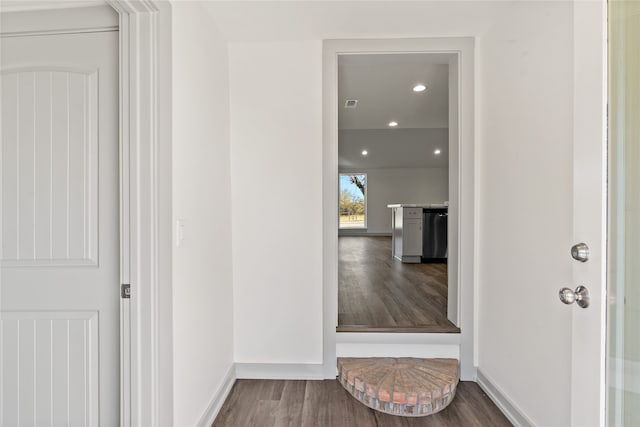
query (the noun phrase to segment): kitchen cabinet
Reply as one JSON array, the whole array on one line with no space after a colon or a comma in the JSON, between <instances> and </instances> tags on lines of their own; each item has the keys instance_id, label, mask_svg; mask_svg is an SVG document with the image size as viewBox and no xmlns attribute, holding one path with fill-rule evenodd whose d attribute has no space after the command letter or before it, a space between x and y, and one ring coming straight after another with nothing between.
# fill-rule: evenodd
<instances>
[{"instance_id":1,"label":"kitchen cabinet","mask_svg":"<svg viewBox=\"0 0 640 427\"><path fill-rule=\"evenodd\" d=\"M422 215L423 207L407 207L399 206L392 208L393 234L392 251L393 257L406 263L420 263L422 252L422 225L423 219Z\"/></svg>"}]
</instances>

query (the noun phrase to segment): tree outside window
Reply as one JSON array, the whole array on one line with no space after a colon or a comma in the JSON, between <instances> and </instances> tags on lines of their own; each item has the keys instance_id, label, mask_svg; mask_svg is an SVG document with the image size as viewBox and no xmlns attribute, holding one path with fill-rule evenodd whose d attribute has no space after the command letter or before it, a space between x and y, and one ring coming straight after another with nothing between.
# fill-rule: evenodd
<instances>
[{"instance_id":1,"label":"tree outside window","mask_svg":"<svg viewBox=\"0 0 640 427\"><path fill-rule=\"evenodd\" d=\"M339 211L339 228L343 229L348 228L366 228L366 204L367 182L367 174L358 173L356 174L340 174Z\"/></svg>"}]
</instances>

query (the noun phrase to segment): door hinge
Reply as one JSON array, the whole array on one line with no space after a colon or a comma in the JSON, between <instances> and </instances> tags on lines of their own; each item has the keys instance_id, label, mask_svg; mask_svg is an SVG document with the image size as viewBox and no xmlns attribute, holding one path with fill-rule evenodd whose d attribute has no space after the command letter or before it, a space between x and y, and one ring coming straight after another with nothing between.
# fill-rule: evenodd
<instances>
[{"instance_id":1,"label":"door hinge","mask_svg":"<svg viewBox=\"0 0 640 427\"><path fill-rule=\"evenodd\" d=\"M130 297L130 284L122 284L121 287L121 298L124 298L129 299Z\"/></svg>"}]
</instances>

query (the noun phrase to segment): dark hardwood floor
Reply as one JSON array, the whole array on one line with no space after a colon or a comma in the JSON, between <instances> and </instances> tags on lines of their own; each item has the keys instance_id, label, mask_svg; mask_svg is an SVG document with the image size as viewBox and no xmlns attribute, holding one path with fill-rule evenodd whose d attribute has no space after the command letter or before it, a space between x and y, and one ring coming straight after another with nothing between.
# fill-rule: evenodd
<instances>
[{"instance_id":1,"label":"dark hardwood floor","mask_svg":"<svg viewBox=\"0 0 640 427\"><path fill-rule=\"evenodd\" d=\"M405 264L391 257L391 237L341 236L339 240L339 265L338 332L459 332L458 328L446 318L447 303L447 264Z\"/></svg>"},{"instance_id":2,"label":"dark hardwood floor","mask_svg":"<svg viewBox=\"0 0 640 427\"><path fill-rule=\"evenodd\" d=\"M511 426L509 422L475 382L459 382L456 395L452 403L441 412L428 416L411 418L388 415L372 410L356 400L335 380L314 381L238 380L220 411L213 426L218 427L272 427L290 426L295 427L355 427L436 426L440 427Z\"/></svg>"}]
</instances>

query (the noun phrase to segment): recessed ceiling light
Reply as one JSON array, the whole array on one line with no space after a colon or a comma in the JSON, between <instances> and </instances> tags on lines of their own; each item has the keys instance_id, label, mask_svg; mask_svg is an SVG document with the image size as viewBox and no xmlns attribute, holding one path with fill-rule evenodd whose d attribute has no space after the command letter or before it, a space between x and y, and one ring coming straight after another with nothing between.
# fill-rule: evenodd
<instances>
[{"instance_id":1,"label":"recessed ceiling light","mask_svg":"<svg viewBox=\"0 0 640 427\"><path fill-rule=\"evenodd\" d=\"M365 156L369 153L368 152L367 150L363 150L362 153L363 156Z\"/></svg>"},{"instance_id":2,"label":"recessed ceiling light","mask_svg":"<svg viewBox=\"0 0 640 427\"><path fill-rule=\"evenodd\" d=\"M426 90L427 88L427 86L423 84L417 84L413 87L413 91L416 92L422 92Z\"/></svg>"},{"instance_id":3,"label":"recessed ceiling light","mask_svg":"<svg viewBox=\"0 0 640 427\"><path fill-rule=\"evenodd\" d=\"M441 152L441 150L440 149L436 149L434 152L435 155L439 155Z\"/></svg>"},{"instance_id":4,"label":"recessed ceiling light","mask_svg":"<svg viewBox=\"0 0 640 427\"><path fill-rule=\"evenodd\" d=\"M389 128L390 127L394 127L398 126L398 122L394 121L392 121L388 123Z\"/></svg>"}]
</instances>

